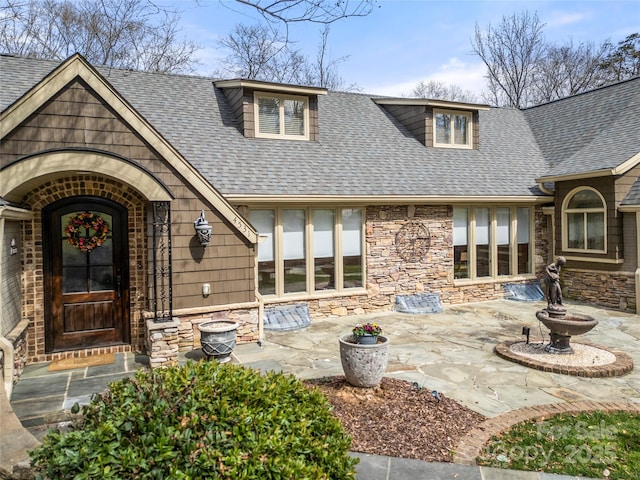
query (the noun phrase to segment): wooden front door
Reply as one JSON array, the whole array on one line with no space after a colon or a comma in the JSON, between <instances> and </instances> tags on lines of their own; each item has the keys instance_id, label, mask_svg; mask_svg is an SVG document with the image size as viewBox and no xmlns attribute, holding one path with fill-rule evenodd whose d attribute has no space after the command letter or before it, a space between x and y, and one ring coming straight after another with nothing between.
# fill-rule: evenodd
<instances>
[{"instance_id":1,"label":"wooden front door","mask_svg":"<svg viewBox=\"0 0 640 480\"><path fill-rule=\"evenodd\" d=\"M47 353L59 351L97 347L129 342L129 282L127 236L127 210L115 202L96 197L72 197L50 204L43 212L43 234L45 293L45 349Z\"/></svg>"}]
</instances>

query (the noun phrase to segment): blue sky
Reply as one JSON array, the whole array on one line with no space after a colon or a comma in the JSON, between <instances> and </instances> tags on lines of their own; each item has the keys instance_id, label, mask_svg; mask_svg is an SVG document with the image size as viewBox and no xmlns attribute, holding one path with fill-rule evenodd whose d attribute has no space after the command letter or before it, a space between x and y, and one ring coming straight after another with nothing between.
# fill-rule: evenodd
<instances>
[{"instance_id":1,"label":"blue sky","mask_svg":"<svg viewBox=\"0 0 640 480\"><path fill-rule=\"evenodd\" d=\"M339 67L339 74L347 84L355 84L366 93L398 96L409 93L419 81L440 80L480 94L484 86L484 67L480 60L471 53L471 40L474 34L476 21L482 29L489 24L498 24L503 16L527 10L536 14L545 25L544 31L546 41L563 43L571 39L576 43L609 39L616 43L632 33L640 31L640 0L610 1L483 1L381 0L369 16L342 20L332 24L329 39L329 50L332 58L349 56ZM197 73L210 74L215 70L218 60L226 55L218 46L220 38L227 36L239 22L250 25L260 22L260 17L256 12L230 0L163 0L159 4L172 4L182 11L183 35L205 47L198 55L202 63ZM320 35L320 26L305 24L291 27L290 38L297 42L296 46L310 57L316 53Z\"/></svg>"}]
</instances>

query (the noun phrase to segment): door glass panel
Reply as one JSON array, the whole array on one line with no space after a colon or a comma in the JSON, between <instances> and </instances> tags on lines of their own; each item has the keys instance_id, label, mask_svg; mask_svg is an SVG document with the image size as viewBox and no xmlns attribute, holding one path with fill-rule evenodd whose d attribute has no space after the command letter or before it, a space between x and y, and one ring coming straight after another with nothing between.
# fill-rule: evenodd
<instances>
[{"instance_id":1,"label":"door glass panel","mask_svg":"<svg viewBox=\"0 0 640 480\"><path fill-rule=\"evenodd\" d=\"M530 209L525 207L521 207L517 209L517 221L518 263L518 274L531 273L531 266L529 250L530 232Z\"/></svg>"},{"instance_id":2,"label":"door glass panel","mask_svg":"<svg viewBox=\"0 0 640 480\"><path fill-rule=\"evenodd\" d=\"M101 264L111 265L113 262L113 246L112 239L108 237L100 247L94 249L90 254L90 262L92 265Z\"/></svg>"},{"instance_id":3,"label":"door glass panel","mask_svg":"<svg viewBox=\"0 0 640 480\"><path fill-rule=\"evenodd\" d=\"M81 267L63 267L63 278L62 282L63 286L63 293L68 293L87 292L87 268L83 266Z\"/></svg>"},{"instance_id":4,"label":"door glass panel","mask_svg":"<svg viewBox=\"0 0 640 480\"><path fill-rule=\"evenodd\" d=\"M61 216L62 268L62 278L63 293L91 292L97 290L113 290L113 268L114 254L111 228L112 224L112 216L102 212L92 211L87 213L83 211L75 211Z\"/></svg>"},{"instance_id":5,"label":"door glass panel","mask_svg":"<svg viewBox=\"0 0 640 480\"><path fill-rule=\"evenodd\" d=\"M99 266L101 267L90 267L90 291L107 290L114 290L113 275L113 269L111 266L107 267Z\"/></svg>"}]
</instances>

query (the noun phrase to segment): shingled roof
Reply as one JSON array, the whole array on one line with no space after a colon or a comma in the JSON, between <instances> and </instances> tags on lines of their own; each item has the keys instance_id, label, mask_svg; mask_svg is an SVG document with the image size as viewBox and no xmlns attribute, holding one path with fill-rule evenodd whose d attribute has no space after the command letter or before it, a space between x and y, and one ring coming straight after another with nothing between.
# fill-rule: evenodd
<instances>
[{"instance_id":1,"label":"shingled roof","mask_svg":"<svg viewBox=\"0 0 640 480\"><path fill-rule=\"evenodd\" d=\"M551 179L574 175L581 175L614 170L640 153L640 78L635 78L553 102L527 109L523 111L545 159L549 165L549 169L541 176L545 179Z\"/></svg>"},{"instance_id":2,"label":"shingled roof","mask_svg":"<svg viewBox=\"0 0 640 480\"><path fill-rule=\"evenodd\" d=\"M639 82L629 82L525 111L494 108L480 113L480 150L426 148L368 94L331 92L318 98L319 142L245 138L222 91L213 85L213 78L97 68L122 96L222 194L233 196L543 196L534 180L552 172L586 171L595 168L598 161L607 164L625 160L638 153ZM58 62L6 56L0 58L0 108L4 110L60 64ZM620 121L609 110L623 112L634 120L636 138L622 138L629 145L610 145L615 139L597 136L598 129ZM606 148L596 145L608 139L610 148L617 146L613 157ZM587 152L588 166L582 166L581 159ZM634 99L626 106L625 97Z\"/></svg>"}]
</instances>

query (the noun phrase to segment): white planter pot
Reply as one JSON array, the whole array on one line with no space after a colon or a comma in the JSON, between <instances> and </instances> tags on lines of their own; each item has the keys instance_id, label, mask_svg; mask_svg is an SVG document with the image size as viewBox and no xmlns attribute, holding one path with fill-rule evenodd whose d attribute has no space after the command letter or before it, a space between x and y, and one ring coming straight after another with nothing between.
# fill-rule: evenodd
<instances>
[{"instance_id":1,"label":"white planter pot","mask_svg":"<svg viewBox=\"0 0 640 480\"><path fill-rule=\"evenodd\" d=\"M341 362L347 381L352 385L359 387L374 387L378 385L382 379L386 370L388 359L389 342L388 338L380 335L378 343L370 345L356 344L352 334L346 334L339 338Z\"/></svg>"}]
</instances>

